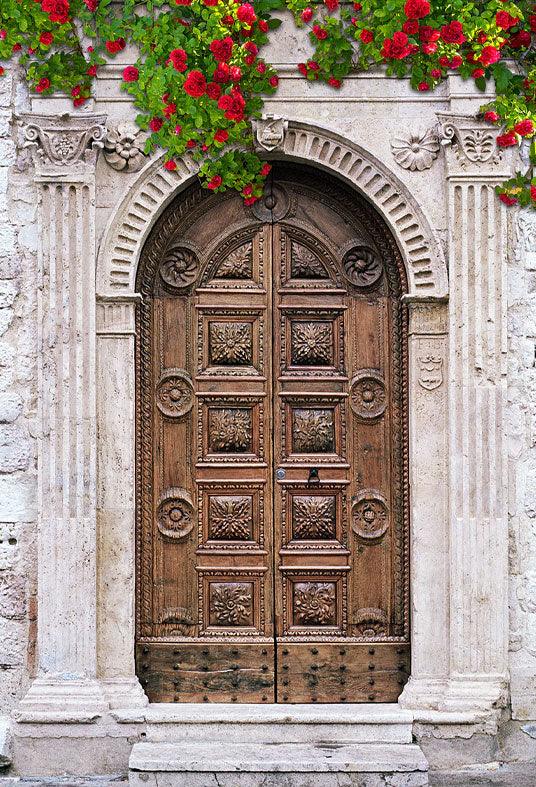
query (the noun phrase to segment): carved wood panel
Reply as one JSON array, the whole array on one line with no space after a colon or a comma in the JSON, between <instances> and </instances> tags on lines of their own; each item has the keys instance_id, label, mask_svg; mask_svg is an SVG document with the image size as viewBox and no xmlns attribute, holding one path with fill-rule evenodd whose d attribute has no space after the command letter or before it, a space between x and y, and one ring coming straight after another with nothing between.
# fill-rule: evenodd
<instances>
[{"instance_id":1,"label":"carved wood panel","mask_svg":"<svg viewBox=\"0 0 536 787\"><path fill-rule=\"evenodd\" d=\"M407 432L406 415L406 318L400 299L405 287L404 271L394 243L374 212L341 185L289 166L275 166L270 199L249 210L234 195L208 195L195 187L163 214L146 246L139 274L137 413L138 426L137 671L151 701L316 702L394 701L409 675Z\"/></svg>"}]
</instances>

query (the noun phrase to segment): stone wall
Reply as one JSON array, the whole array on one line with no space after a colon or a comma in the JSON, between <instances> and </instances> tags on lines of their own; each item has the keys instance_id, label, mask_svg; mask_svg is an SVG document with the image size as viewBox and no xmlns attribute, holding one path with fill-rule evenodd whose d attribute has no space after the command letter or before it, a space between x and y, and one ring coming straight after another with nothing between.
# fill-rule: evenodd
<instances>
[{"instance_id":1,"label":"stone wall","mask_svg":"<svg viewBox=\"0 0 536 787\"><path fill-rule=\"evenodd\" d=\"M35 351L36 337L37 272L36 199L29 173L17 171L13 124L15 102L24 101L24 93L9 76L0 81L0 714L8 712L23 692L27 681L28 666L32 658L36 564L34 552L37 490L35 429L36 409Z\"/></svg>"},{"instance_id":2,"label":"stone wall","mask_svg":"<svg viewBox=\"0 0 536 787\"><path fill-rule=\"evenodd\" d=\"M536 214L528 211L518 215L516 252L509 264L509 416L508 424L510 457L510 650L512 709L513 718L523 720L536 718Z\"/></svg>"}]
</instances>

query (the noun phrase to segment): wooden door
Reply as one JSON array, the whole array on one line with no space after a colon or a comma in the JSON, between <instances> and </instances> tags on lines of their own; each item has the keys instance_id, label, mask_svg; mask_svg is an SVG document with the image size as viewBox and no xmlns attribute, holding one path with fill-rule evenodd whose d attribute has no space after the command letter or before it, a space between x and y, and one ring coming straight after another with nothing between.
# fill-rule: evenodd
<instances>
[{"instance_id":1,"label":"wooden door","mask_svg":"<svg viewBox=\"0 0 536 787\"><path fill-rule=\"evenodd\" d=\"M142 297L138 318L138 513L137 672L151 701L214 702L328 702L395 701L409 675L406 389L406 316L400 300L406 283L396 246L372 209L344 187L314 173L277 164L263 200L249 209L234 195L207 195L196 187L164 213L146 246L138 281Z\"/></svg>"}]
</instances>

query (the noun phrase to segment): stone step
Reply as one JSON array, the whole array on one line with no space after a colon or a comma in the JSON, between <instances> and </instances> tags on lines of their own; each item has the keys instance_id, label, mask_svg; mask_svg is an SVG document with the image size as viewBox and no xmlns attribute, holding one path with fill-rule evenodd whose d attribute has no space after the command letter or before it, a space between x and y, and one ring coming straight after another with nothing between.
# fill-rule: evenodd
<instances>
[{"instance_id":1,"label":"stone step","mask_svg":"<svg viewBox=\"0 0 536 787\"><path fill-rule=\"evenodd\" d=\"M428 783L428 764L420 748L413 744L347 744L322 742L316 743L230 743L208 741L204 743L139 743L134 745L129 762L129 787L376 787L426 787Z\"/></svg>"},{"instance_id":2,"label":"stone step","mask_svg":"<svg viewBox=\"0 0 536 787\"><path fill-rule=\"evenodd\" d=\"M146 723L146 740L150 742L180 742L191 743L207 741L233 743L309 743L313 741L344 743L381 743L406 744L412 742L412 714L395 704L316 705L270 705L188 704L151 704L144 712Z\"/></svg>"}]
</instances>

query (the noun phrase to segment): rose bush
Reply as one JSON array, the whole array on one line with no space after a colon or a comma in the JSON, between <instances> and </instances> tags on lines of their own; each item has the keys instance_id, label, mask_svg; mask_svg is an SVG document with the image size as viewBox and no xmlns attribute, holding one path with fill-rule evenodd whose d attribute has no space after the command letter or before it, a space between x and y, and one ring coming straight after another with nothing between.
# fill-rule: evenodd
<instances>
[{"instance_id":1,"label":"rose bush","mask_svg":"<svg viewBox=\"0 0 536 787\"><path fill-rule=\"evenodd\" d=\"M311 58L297 67L308 81L323 80L337 91L348 73L384 64L388 75L408 78L413 89L423 92L433 90L450 72L472 80L481 91L491 82L497 97L482 108L484 120L501 128L497 144L509 148L529 139L531 167L497 189L504 204L536 204L536 180L532 176L532 164L536 162L536 6L526 0L468 0L365 0L351 3L329 0L312 3L307 0L157 0L114 2L110 0L2 0L0 7L0 61L20 60L32 89L45 95L57 91L70 93L75 106L82 106L91 95L92 83L102 66L128 46L135 55L123 71L123 88L131 94L138 110L138 125L149 132L146 153L160 146L166 150L165 167L174 170L177 158L187 151L199 160L202 181L210 190L237 189L249 205L259 197L270 167L254 153L250 120L261 115L264 96L277 90L278 76L262 56L262 49L281 22L273 13L289 8L298 26L306 28L312 47Z\"/></svg>"}]
</instances>

